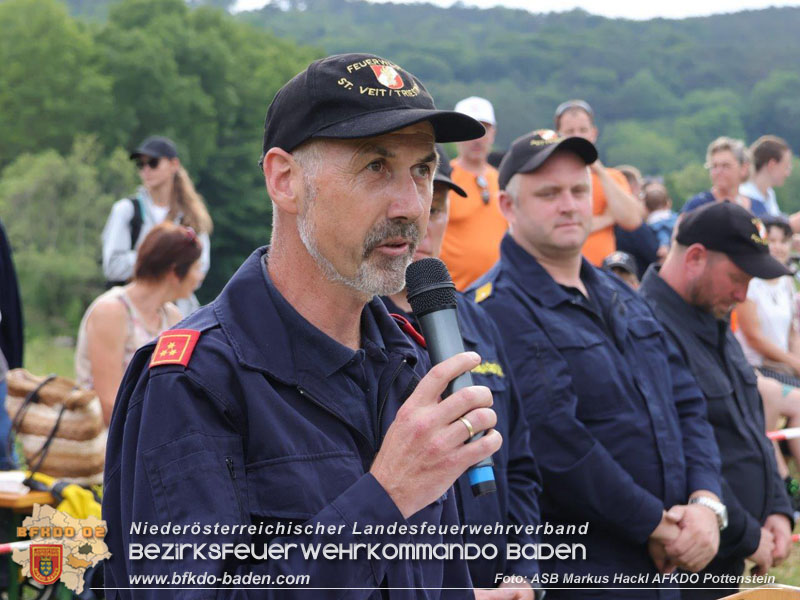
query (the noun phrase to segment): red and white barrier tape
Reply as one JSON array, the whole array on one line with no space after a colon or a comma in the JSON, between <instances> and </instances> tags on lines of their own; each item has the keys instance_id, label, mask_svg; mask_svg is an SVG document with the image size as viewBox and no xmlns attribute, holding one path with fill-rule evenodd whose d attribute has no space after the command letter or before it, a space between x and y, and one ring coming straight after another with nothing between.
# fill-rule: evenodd
<instances>
[{"instance_id":1,"label":"red and white barrier tape","mask_svg":"<svg viewBox=\"0 0 800 600\"><path fill-rule=\"evenodd\" d=\"M26 540L22 541L7 543L0 544L0 555L8 554L12 553L15 549L27 549L31 545L32 541L30 540Z\"/></svg>"},{"instance_id":2,"label":"red and white barrier tape","mask_svg":"<svg viewBox=\"0 0 800 600\"><path fill-rule=\"evenodd\" d=\"M795 427L793 428L788 428L767 432L767 437L773 441L777 441L790 440L800 438L800 427Z\"/></svg>"}]
</instances>

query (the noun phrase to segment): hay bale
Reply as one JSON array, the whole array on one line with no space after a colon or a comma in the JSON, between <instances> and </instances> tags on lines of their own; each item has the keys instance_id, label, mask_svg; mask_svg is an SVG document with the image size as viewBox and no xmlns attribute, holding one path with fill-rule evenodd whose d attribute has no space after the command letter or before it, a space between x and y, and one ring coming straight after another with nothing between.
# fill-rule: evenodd
<instances>
[{"instance_id":1,"label":"hay bale","mask_svg":"<svg viewBox=\"0 0 800 600\"><path fill-rule=\"evenodd\" d=\"M39 402L30 402L25 406L25 399L47 378L33 375L23 369L14 369L8 373L8 395L6 399L6 409L15 425L15 434L29 467L33 468L40 461L41 451L49 437L53 437L38 471L51 476L86 485L102 482L107 432L104 426L100 402L94 392L76 388L74 381L61 377L57 377L43 385L37 394Z\"/></svg>"}]
</instances>

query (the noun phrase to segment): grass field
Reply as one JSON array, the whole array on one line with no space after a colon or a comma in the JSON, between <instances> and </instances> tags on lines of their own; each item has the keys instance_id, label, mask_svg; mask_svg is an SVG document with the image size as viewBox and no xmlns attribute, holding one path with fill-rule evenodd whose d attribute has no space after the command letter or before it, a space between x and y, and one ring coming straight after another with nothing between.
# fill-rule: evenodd
<instances>
[{"instance_id":1,"label":"grass field","mask_svg":"<svg viewBox=\"0 0 800 600\"><path fill-rule=\"evenodd\" d=\"M776 582L791 585L800 586L800 544L795 544L791 555L783 565L772 570L770 573L776 577ZM796 526L795 531L799 530Z\"/></svg>"},{"instance_id":2,"label":"grass field","mask_svg":"<svg viewBox=\"0 0 800 600\"><path fill-rule=\"evenodd\" d=\"M74 379L74 346L66 344L66 340L60 343L52 338L36 338L25 341L24 365L29 371L37 375L54 374Z\"/></svg>"},{"instance_id":3,"label":"grass field","mask_svg":"<svg viewBox=\"0 0 800 600\"><path fill-rule=\"evenodd\" d=\"M59 340L44 338L36 338L26 342L25 355L25 364L27 369L37 375L53 373L70 378L74 378L74 348ZM792 554L784 564L770 572L776 579L777 583L800 586L800 542L794 546ZM800 531L800 526L795 528L795 531Z\"/></svg>"}]
</instances>

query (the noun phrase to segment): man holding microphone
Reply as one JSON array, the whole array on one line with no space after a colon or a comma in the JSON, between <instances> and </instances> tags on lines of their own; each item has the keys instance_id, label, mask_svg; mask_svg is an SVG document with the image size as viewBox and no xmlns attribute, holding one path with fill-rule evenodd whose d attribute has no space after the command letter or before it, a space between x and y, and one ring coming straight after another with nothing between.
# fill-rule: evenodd
<instances>
[{"instance_id":1,"label":"man holding microphone","mask_svg":"<svg viewBox=\"0 0 800 600\"><path fill-rule=\"evenodd\" d=\"M392 559L360 552L343 560L309 559L289 548L284 558L186 558L177 561L134 560L127 554L132 543L246 544L260 549L265 544L458 544L461 538L442 526L459 523L451 485L469 467L500 449L490 389L473 385L439 401L449 381L482 362L475 353L461 353L429 370L425 352L398 327L376 295L393 293L403 287L405 270L427 225L436 159L433 141L454 141L482 135L483 127L468 116L437 110L420 80L389 61L368 54L346 54L316 61L279 90L268 111L263 144L263 170L274 213L271 245L254 251L215 301L137 353L121 387L109 433L103 510L109 526L106 583L112 598L146 597L307 598L311 587L314 598L473 598L467 565L459 560ZM269 575L272 585L288 576L309 575L308 585L249 589L130 589L133 574L168 574L181 571ZM145 523L254 525L233 535L181 535L165 538L143 535L136 524ZM462 417L485 436L471 444ZM300 534L281 536L268 533L300 526ZM394 535L380 532L395 525L407 533Z\"/></svg>"}]
</instances>

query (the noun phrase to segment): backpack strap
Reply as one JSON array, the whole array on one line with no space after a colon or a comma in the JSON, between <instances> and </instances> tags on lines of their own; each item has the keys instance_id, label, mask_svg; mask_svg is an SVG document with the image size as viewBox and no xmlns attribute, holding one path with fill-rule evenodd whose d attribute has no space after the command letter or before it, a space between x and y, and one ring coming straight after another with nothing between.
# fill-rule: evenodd
<instances>
[{"instance_id":1,"label":"backpack strap","mask_svg":"<svg viewBox=\"0 0 800 600\"><path fill-rule=\"evenodd\" d=\"M141 200L137 197L130 197L129 199L133 205L133 215L130 221L131 243L131 250L135 249L143 224L143 208Z\"/></svg>"}]
</instances>

